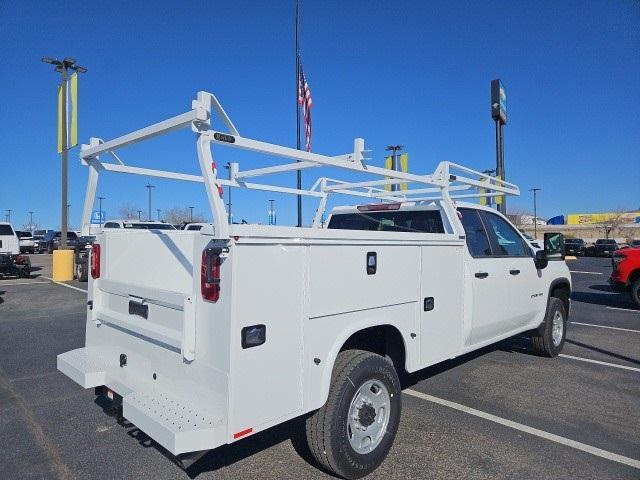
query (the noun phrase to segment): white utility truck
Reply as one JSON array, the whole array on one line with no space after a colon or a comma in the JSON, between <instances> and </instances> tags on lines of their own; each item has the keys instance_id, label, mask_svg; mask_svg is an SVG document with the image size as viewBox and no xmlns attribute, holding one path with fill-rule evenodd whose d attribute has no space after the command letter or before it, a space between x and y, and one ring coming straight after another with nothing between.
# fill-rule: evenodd
<instances>
[{"instance_id":1,"label":"white utility truck","mask_svg":"<svg viewBox=\"0 0 640 480\"><path fill-rule=\"evenodd\" d=\"M363 139L356 139L353 153L329 157L242 137L214 95L200 91L188 112L109 141L93 138L81 150L81 160L90 170L82 223L87 231L100 173L115 172L204 183L214 226L197 231L105 229L97 236L91 252L85 347L58 355L58 369L85 388L92 387L121 403L121 414L174 455L208 450L246 437L304 414L310 450L324 467L344 478L359 478L373 471L384 459L394 441L401 410L400 373L412 372L518 334L530 335L534 351L552 358L563 348L569 308L570 276L563 257L561 234L548 235L544 250L534 251L523 236L498 212L476 204L456 203L461 199L520 194L517 186L452 163L441 162L433 174L402 173L367 164ZM310 228L228 224L221 188L244 188L303 195L319 200ZM195 134L200 174L177 173L124 164L115 150L181 128L191 128ZM322 177L308 190L251 182L252 177L301 170L310 172L318 166L359 173L363 180L346 182ZM244 170L232 162L229 178L221 178L212 157L212 145L248 150L289 160L285 163ZM362 205L334 209L326 222L322 221L329 194L343 194L366 198ZM214 129L213 117L221 118L224 131ZM406 182L408 189L390 188Z\"/></svg>"}]
</instances>

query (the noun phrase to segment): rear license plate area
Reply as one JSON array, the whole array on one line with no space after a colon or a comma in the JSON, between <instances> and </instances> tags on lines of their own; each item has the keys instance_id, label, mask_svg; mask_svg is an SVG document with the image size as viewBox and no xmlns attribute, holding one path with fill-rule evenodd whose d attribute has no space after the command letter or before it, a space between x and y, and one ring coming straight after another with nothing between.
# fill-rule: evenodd
<instances>
[{"instance_id":1,"label":"rear license plate area","mask_svg":"<svg viewBox=\"0 0 640 480\"><path fill-rule=\"evenodd\" d=\"M148 306L149 305L130 300L128 306L129 314L139 316L145 319L148 319Z\"/></svg>"}]
</instances>

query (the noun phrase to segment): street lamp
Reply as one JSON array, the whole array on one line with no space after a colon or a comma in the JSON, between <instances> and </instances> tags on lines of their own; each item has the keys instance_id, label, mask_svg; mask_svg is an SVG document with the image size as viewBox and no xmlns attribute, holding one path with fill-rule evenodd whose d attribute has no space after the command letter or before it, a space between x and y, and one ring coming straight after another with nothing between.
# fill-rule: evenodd
<instances>
[{"instance_id":1,"label":"street lamp","mask_svg":"<svg viewBox=\"0 0 640 480\"><path fill-rule=\"evenodd\" d=\"M77 64L75 59L66 56L62 61L55 58L49 57L43 57L42 62L56 66L55 71L61 74L61 99L62 106L60 113L61 148L61 156L62 160L61 171L61 180L62 184L61 195L61 247L64 249L67 245L68 217L67 209L68 173L68 162L67 157L68 153L67 128L67 92L68 70L72 70L78 73L86 73L88 69Z\"/></svg>"},{"instance_id":2,"label":"street lamp","mask_svg":"<svg viewBox=\"0 0 640 480\"><path fill-rule=\"evenodd\" d=\"M100 228L102 229L103 222L102 207L102 200L104 200L106 198L102 196L98 196L99 204L99 210Z\"/></svg>"},{"instance_id":3,"label":"street lamp","mask_svg":"<svg viewBox=\"0 0 640 480\"><path fill-rule=\"evenodd\" d=\"M156 187L149 183L144 187L148 189L148 220L150 221L152 220L151 213L152 209L151 208L151 189Z\"/></svg>"},{"instance_id":4,"label":"street lamp","mask_svg":"<svg viewBox=\"0 0 640 480\"><path fill-rule=\"evenodd\" d=\"M541 188L532 188L529 190L533 192L534 206L534 220L533 218L534 226L534 236L537 240L537 192L541 190Z\"/></svg>"},{"instance_id":5,"label":"street lamp","mask_svg":"<svg viewBox=\"0 0 640 480\"><path fill-rule=\"evenodd\" d=\"M141 220L141 216L142 210L137 210L138 214L138 220Z\"/></svg>"},{"instance_id":6,"label":"street lamp","mask_svg":"<svg viewBox=\"0 0 640 480\"><path fill-rule=\"evenodd\" d=\"M193 212L194 206L190 206L188 207L190 210L190 222L193 222Z\"/></svg>"},{"instance_id":7,"label":"street lamp","mask_svg":"<svg viewBox=\"0 0 640 480\"><path fill-rule=\"evenodd\" d=\"M402 145L389 145L384 150L392 152L392 165L391 170L398 171L397 157L396 153L404 148ZM399 190L399 184L393 182L390 186L392 191L396 191Z\"/></svg>"},{"instance_id":8,"label":"street lamp","mask_svg":"<svg viewBox=\"0 0 640 480\"><path fill-rule=\"evenodd\" d=\"M160 215L161 209L156 209L157 213L157 220L160 221Z\"/></svg>"},{"instance_id":9,"label":"street lamp","mask_svg":"<svg viewBox=\"0 0 640 480\"><path fill-rule=\"evenodd\" d=\"M7 222L11 223L11 212L14 210L10 209L6 209L6 213L5 216L7 220Z\"/></svg>"}]
</instances>

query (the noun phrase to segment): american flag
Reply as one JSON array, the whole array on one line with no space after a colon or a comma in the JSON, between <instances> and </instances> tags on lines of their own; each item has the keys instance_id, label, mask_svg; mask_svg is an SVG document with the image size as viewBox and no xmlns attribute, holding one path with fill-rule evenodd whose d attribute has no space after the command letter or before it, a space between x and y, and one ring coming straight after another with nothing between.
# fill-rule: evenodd
<instances>
[{"instance_id":1,"label":"american flag","mask_svg":"<svg viewBox=\"0 0 640 480\"><path fill-rule=\"evenodd\" d=\"M305 128L306 144L306 151L311 152L311 128L312 124L311 117L311 109L313 105L310 89L303 72L302 65L300 65L298 88L298 103L302 106L303 110Z\"/></svg>"}]
</instances>

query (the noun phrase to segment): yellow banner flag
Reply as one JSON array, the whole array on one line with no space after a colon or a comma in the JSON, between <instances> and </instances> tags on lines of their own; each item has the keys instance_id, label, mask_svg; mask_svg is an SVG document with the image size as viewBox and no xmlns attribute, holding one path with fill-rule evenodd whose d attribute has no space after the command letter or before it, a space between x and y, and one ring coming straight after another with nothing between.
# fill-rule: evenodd
<instances>
[{"instance_id":1,"label":"yellow banner flag","mask_svg":"<svg viewBox=\"0 0 640 480\"><path fill-rule=\"evenodd\" d=\"M392 157L388 155L385 159L384 168L390 170L392 169ZM385 185L385 191L391 191L391 185L388 181ZM386 178L389 179L389 177Z\"/></svg>"},{"instance_id":2,"label":"yellow banner flag","mask_svg":"<svg viewBox=\"0 0 640 480\"><path fill-rule=\"evenodd\" d=\"M496 205L501 205L503 202L503 195L500 195L495 197L496 199ZM501 186L502 186L501 180L501 176L499 175L497 176L496 177L496 185Z\"/></svg>"},{"instance_id":3,"label":"yellow banner flag","mask_svg":"<svg viewBox=\"0 0 640 480\"><path fill-rule=\"evenodd\" d=\"M404 173L408 173L408 155L407 153L403 153L400 157L400 161L401 171ZM403 182L400 186L401 191L402 190L408 190L408 184Z\"/></svg>"},{"instance_id":4,"label":"yellow banner flag","mask_svg":"<svg viewBox=\"0 0 640 480\"><path fill-rule=\"evenodd\" d=\"M63 100L63 86L61 83L58 87L57 106L58 121L57 124L57 152L62 154L63 144L63 107L64 109Z\"/></svg>"},{"instance_id":5,"label":"yellow banner flag","mask_svg":"<svg viewBox=\"0 0 640 480\"><path fill-rule=\"evenodd\" d=\"M486 206L487 204L487 197L483 196L480 196L479 199L479 204L483 206ZM485 188L481 187L478 189L480 195L484 195L488 192L487 191ZM480 181L484 182L487 180L483 179Z\"/></svg>"},{"instance_id":6,"label":"yellow banner flag","mask_svg":"<svg viewBox=\"0 0 640 480\"><path fill-rule=\"evenodd\" d=\"M70 81L71 111L70 138L70 143L68 147L69 148L75 147L78 143L77 126L77 108L78 86L78 72L71 74Z\"/></svg>"}]
</instances>

